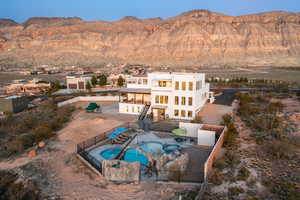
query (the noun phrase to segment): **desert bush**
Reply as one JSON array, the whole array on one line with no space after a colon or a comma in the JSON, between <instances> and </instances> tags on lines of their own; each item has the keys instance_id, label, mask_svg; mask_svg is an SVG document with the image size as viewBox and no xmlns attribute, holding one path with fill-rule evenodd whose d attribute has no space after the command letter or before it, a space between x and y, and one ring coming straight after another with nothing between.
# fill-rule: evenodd
<instances>
[{"instance_id":1,"label":"desert bush","mask_svg":"<svg viewBox=\"0 0 300 200\"><path fill-rule=\"evenodd\" d=\"M247 180L250 174L250 172L247 168L243 166L243 167L239 169L237 177L238 180L245 180L243 181Z\"/></svg>"},{"instance_id":2,"label":"desert bush","mask_svg":"<svg viewBox=\"0 0 300 200\"><path fill-rule=\"evenodd\" d=\"M227 150L225 154L225 161L227 165L227 166L232 167L236 166L236 165L240 164L241 160L240 162L240 156L231 150Z\"/></svg>"},{"instance_id":3,"label":"desert bush","mask_svg":"<svg viewBox=\"0 0 300 200\"><path fill-rule=\"evenodd\" d=\"M225 159L221 158L223 159L218 159L214 161L213 166L215 168L219 169L220 170L224 170L222 169L226 168L226 164Z\"/></svg>"},{"instance_id":4,"label":"desert bush","mask_svg":"<svg viewBox=\"0 0 300 200\"><path fill-rule=\"evenodd\" d=\"M222 144L226 147L228 147L234 145L237 137L238 136L238 132L236 128L235 127L232 116L228 114L227 114L222 117L223 119L222 123L221 124L226 126L227 127L227 131L225 135L224 144Z\"/></svg>"},{"instance_id":5,"label":"desert bush","mask_svg":"<svg viewBox=\"0 0 300 200\"><path fill-rule=\"evenodd\" d=\"M224 175L222 173L219 169L213 169L211 174L209 178L209 182L210 182L216 185L221 185L224 179Z\"/></svg>"},{"instance_id":6,"label":"desert bush","mask_svg":"<svg viewBox=\"0 0 300 200\"><path fill-rule=\"evenodd\" d=\"M293 146L290 144L284 141L281 141L275 140L274 139L268 142L263 146L264 150L271 158L276 159L291 159L293 156L294 155L293 150Z\"/></svg>"},{"instance_id":7,"label":"desert bush","mask_svg":"<svg viewBox=\"0 0 300 200\"><path fill-rule=\"evenodd\" d=\"M272 193L276 194L279 198L279 199L286 200L299 200L300 198L300 194L299 189L296 184L288 180L282 179L273 184L272 185L271 189Z\"/></svg>"},{"instance_id":8,"label":"desert bush","mask_svg":"<svg viewBox=\"0 0 300 200\"><path fill-rule=\"evenodd\" d=\"M47 125L42 125L38 127L33 130L33 136L36 143L41 141L44 140L48 139L53 136L55 135L50 127L46 124Z\"/></svg>"},{"instance_id":9,"label":"desert bush","mask_svg":"<svg viewBox=\"0 0 300 200\"><path fill-rule=\"evenodd\" d=\"M240 194L245 192L243 188L239 187L230 187L228 190L228 195L231 196L238 196Z\"/></svg>"},{"instance_id":10,"label":"desert bush","mask_svg":"<svg viewBox=\"0 0 300 200\"><path fill-rule=\"evenodd\" d=\"M36 200L40 199L39 196L39 191L37 187L32 183L30 182L26 183L26 187L23 182L18 181L18 183L16 183L17 179L18 179L18 175L10 171L0 171L0 200Z\"/></svg>"}]
</instances>

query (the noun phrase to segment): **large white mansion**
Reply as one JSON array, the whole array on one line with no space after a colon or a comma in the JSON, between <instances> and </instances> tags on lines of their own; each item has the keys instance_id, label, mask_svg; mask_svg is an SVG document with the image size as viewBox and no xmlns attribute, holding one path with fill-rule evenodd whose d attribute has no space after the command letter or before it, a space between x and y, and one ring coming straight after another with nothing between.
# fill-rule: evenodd
<instances>
[{"instance_id":1,"label":"large white mansion","mask_svg":"<svg viewBox=\"0 0 300 200\"><path fill-rule=\"evenodd\" d=\"M127 80L127 88L122 89L121 92L126 96L119 104L119 112L129 114L139 114L143 113L148 114L152 113L154 121L167 118L178 119L188 119L186 120L194 119L197 113L199 112L206 102L212 103L214 99L213 93L209 89L209 83L205 82L205 73L181 73L155 72L153 73L149 73L147 77L133 77Z\"/></svg>"}]
</instances>

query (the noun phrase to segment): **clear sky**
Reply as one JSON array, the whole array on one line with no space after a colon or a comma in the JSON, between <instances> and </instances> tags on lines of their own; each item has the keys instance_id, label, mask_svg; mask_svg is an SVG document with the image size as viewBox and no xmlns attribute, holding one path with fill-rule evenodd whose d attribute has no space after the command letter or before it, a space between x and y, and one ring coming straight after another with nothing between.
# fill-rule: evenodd
<instances>
[{"instance_id":1,"label":"clear sky","mask_svg":"<svg viewBox=\"0 0 300 200\"><path fill-rule=\"evenodd\" d=\"M158 17L164 18L174 16L186 11L194 9L206 9L230 15L239 15L276 10L280 10L294 12L300 12L300 0L2 0L0 8L0 18L9 18L21 23L31 17L80 17L86 20L108 20L112 21L117 20L125 16L134 16L139 18Z\"/></svg>"}]
</instances>

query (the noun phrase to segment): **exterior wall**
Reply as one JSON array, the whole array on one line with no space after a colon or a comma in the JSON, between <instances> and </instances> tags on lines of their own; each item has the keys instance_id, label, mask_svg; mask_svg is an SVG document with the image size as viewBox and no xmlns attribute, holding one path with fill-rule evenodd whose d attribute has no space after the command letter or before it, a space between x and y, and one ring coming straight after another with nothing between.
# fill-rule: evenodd
<instances>
[{"instance_id":1,"label":"exterior wall","mask_svg":"<svg viewBox=\"0 0 300 200\"><path fill-rule=\"evenodd\" d=\"M215 144L215 133L216 135L215 131L211 131L198 129L198 145L207 146L213 147Z\"/></svg>"},{"instance_id":2,"label":"exterior wall","mask_svg":"<svg viewBox=\"0 0 300 200\"><path fill-rule=\"evenodd\" d=\"M92 97L86 96L80 96L82 97L77 97L61 102L57 104L58 106L59 107L70 104L77 102L84 101L94 102L101 101L119 101L119 97L117 96L90 96Z\"/></svg>"},{"instance_id":3,"label":"exterior wall","mask_svg":"<svg viewBox=\"0 0 300 200\"><path fill-rule=\"evenodd\" d=\"M67 76L66 79L66 84L68 89L69 89L86 90L86 86L89 81L91 85L91 77L87 77L83 76L79 77L71 76Z\"/></svg>"},{"instance_id":4,"label":"exterior wall","mask_svg":"<svg viewBox=\"0 0 300 200\"><path fill-rule=\"evenodd\" d=\"M186 129L187 131L187 135L188 137L192 137L197 138L198 136L198 132L199 128L200 128L204 125L202 124L194 123L190 123L180 122L179 124L179 128L182 129Z\"/></svg>"},{"instance_id":5,"label":"exterior wall","mask_svg":"<svg viewBox=\"0 0 300 200\"><path fill-rule=\"evenodd\" d=\"M149 77L131 77L127 79L126 80L127 84L127 88L132 88L145 89L149 89L150 87L149 81ZM147 83L144 82L146 81Z\"/></svg>"},{"instance_id":6,"label":"exterior wall","mask_svg":"<svg viewBox=\"0 0 300 200\"><path fill-rule=\"evenodd\" d=\"M28 108L28 104L29 102L28 98L24 96L25 97L20 97L12 99L4 99L6 98L0 99L0 112L10 112L15 113L20 112Z\"/></svg>"},{"instance_id":7,"label":"exterior wall","mask_svg":"<svg viewBox=\"0 0 300 200\"><path fill-rule=\"evenodd\" d=\"M142 110L143 110L144 106L143 104L137 104L123 103L119 103L119 112L125 114L130 114L139 115Z\"/></svg>"},{"instance_id":8,"label":"exterior wall","mask_svg":"<svg viewBox=\"0 0 300 200\"><path fill-rule=\"evenodd\" d=\"M225 135L227 130L227 128L225 127L218 140L213 149L204 165L204 180L207 180L209 173L211 172L214 160L216 160L217 156L219 153L221 149L224 142Z\"/></svg>"}]
</instances>

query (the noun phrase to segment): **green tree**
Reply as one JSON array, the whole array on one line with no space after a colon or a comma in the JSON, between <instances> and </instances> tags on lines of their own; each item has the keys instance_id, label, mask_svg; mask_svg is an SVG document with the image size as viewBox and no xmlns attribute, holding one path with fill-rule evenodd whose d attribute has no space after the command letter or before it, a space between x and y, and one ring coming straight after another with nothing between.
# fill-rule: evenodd
<instances>
[{"instance_id":1,"label":"green tree","mask_svg":"<svg viewBox=\"0 0 300 200\"><path fill-rule=\"evenodd\" d=\"M105 74L101 74L99 78L100 80L99 81L99 85L102 86L106 85L107 83L107 78Z\"/></svg>"},{"instance_id":2,"label":"green tree","mask_svg":"<svg viewBox=\"0 0 300 200\"><path fill-rule=\"evenodd\" d=\"M93 76L91 80L91 82L93 86L97 85L98 82L96 76Z\"/></svg>"},{"instance_id":3,"label":"green tree","mask_svg":"<svg viewBox=\"0 0 300 200\"><path fill-rule=\"evenodd\" d=\"M119 76L118 80L117 85L121 87L124 86L124 82L125 82L124 78L121 76Z\"/></svg>"},{"instance_id":4,"label":"green tree","mask_svg":"<svg viewBox=\"0 0 300 200\"><path fill-rule=\"evenodd\" d=\"M90 82L87 82L86 87L87 90L91 90L92 86L91 86Z\"/></svg>"}]
</instances>

